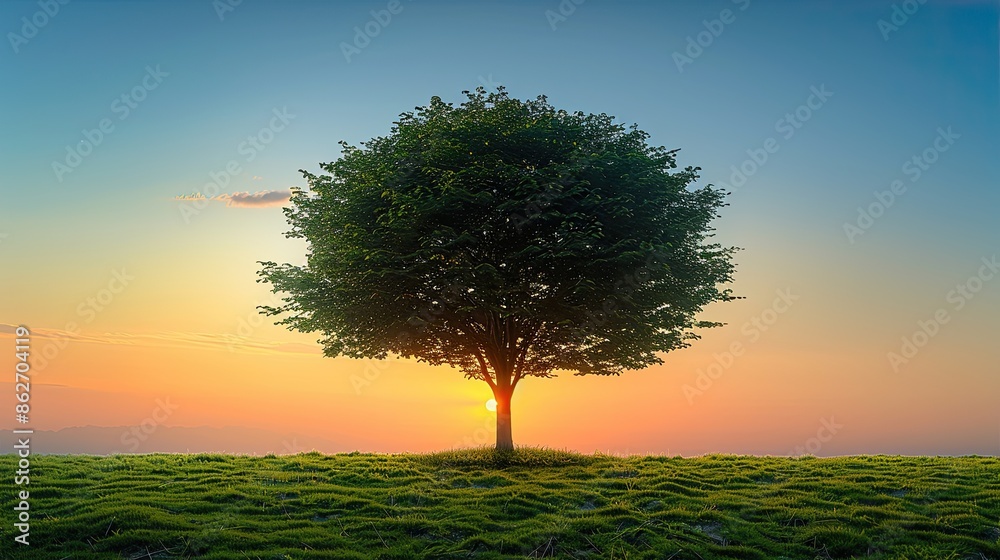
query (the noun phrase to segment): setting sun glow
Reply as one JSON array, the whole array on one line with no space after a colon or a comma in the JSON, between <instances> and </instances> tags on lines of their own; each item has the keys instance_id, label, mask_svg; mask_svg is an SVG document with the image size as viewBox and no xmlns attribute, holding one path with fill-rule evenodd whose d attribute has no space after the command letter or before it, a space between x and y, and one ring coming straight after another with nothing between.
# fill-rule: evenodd
<instances>
[{"instance_id":1,"label":"setting sun glow","mask_svg":"<svg viewBox=\"0 0 1000 560\"><path fill-rule=\"evenodd\" d=\"M497 404L496 400L491 398L487 401L486 401L485 405L486 409L492 412L496 412Z\"/></svg>"}]
</instances>

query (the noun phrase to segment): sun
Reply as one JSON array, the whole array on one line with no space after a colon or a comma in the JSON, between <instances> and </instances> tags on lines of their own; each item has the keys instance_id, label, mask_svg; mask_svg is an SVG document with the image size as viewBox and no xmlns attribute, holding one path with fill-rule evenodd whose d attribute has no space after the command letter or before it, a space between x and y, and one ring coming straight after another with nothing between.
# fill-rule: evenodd
<instances>
[{"instance_id":1,"label":"sun","mask_svg":"<svg viewBox=\"0 0 1000 560\"><path fill-rule=\"evenodd\" d=\"M487 401L486 401L485 405L486 409L492 412L496 412L497 404L496 400L491 398Z\"/></svg>"}]
</instances>

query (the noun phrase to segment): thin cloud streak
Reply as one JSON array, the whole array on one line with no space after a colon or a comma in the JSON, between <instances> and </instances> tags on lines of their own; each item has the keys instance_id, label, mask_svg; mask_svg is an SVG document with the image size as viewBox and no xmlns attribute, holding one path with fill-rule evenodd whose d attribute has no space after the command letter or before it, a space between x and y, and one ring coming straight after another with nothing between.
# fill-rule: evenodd
<instances>
[{"instance_id":1,"label":"thin cloud streak","mask_svg":"<svg viewBox=\"0 0 1000 560\"><path fill-rule=\"evenodd\" d=\"M240 352L267 353L321 354L321 350L318 346L296 343L280 343L254 339L233 334L180 332L168 331L153 333L129 333L123 332L99 333L75 333L61 329L37 328L31 328L32 337L64 340L88 343L135 346L146 346L180 348L202 348L228 350ZM0 323L0 333L12 335L16 326Z\"/></svg>"},{"instance_id":2,"label":"thin cloud streak","mask_svg":"<svg viewBox=\"0 0 1000 560\"><path fill-rule=\"evenodd\" d=\"M195 201L200 200L224 202L229 207L245 208L282 206L288 202L292 193L290 188L279 190L267 190L251 193L247 191L230 193L225 193L209 198L200 193L189 195L176 196L173 200L188 201Z\"/></svg>"}]
</instances>

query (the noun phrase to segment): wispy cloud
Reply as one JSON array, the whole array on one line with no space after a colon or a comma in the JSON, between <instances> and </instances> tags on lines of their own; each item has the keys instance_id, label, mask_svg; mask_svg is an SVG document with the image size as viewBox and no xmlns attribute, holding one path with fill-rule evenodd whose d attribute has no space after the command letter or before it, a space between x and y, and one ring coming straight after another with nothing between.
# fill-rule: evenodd
<instances>
[{"instance_id":1,"label":"wispy cloud","mask_svg":"<svg viewBox=\"0 0 1000 560\"><path fill-rule=\"evenodd\" d=\"M226 202L227 206L242 207L253 207L280 206L287 202L291 195L290 189L273 191L259 191L252 194L248 192L239 192L221 196L228 196Z\"/></svg>"},{"instance_id":2,"label":"wispy cloud","mask_svg":"<svg viewBox=\"0 0 1000 560\"><path fill-rule=\"evenodd\" d=\"M229 207L265 207L282 206L289 201L291 194L291 189L282 189L280 190L270 190L258 191L254 193L246 192L223 193L210 198L200 193L189 195L176 196L173 200L207 200L223 202Z\"/></svg>"}]
</instances>

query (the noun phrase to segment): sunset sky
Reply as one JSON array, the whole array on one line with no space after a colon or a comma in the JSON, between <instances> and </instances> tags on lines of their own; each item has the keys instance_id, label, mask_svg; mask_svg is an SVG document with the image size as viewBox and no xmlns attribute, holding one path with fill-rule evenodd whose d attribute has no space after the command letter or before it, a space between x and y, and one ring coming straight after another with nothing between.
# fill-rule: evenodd
<instances>
[{"instance_id":1,"label":"sunset sky","mask_svg":"<svg viewBox=\"0 0 1000 560\"><path fill-rule=\"evenodd\" d=\"M692 347L665 355L663 365L613 378L563 376L521 382L512 402L515 444L621 453L1000 454L1000 167L1000 70L997 1L868 2L731 0L693 2L523 1L282 2L210 0L130 2L75 0L46 15L38 2L4 1L0 7L6 44L0 47L0 129L0 368L14 371L14 326L32 329L32 429L50 431L91 425L123 433L142 424L162 434L179 427L239 427L331 442L323 451L424 451L493 442L489 387L452 369L399 360L383 362L321 358L316 334L291 333L256 314L255 306L275 301L257 280L258 261L303 262L305 243L284 238L287 225L280 209L289 187L306 185L299 172L339 158L339 139L353 144L387 133L394 118L437 95L458 104L462 90L501 85L521 100L545 94L556 108L610 114L649 133L653 144L681 149L678 164L702 167L702 180L734 191L716 226L718 242L741 247L733 291L746 299L709 307L702 316L728 325L705 331ZM0 429L15 429L13 373L2 382ZM119 440L120 451L157 451L155 433L135 445Z\"/></svg>"}]
</instances>

